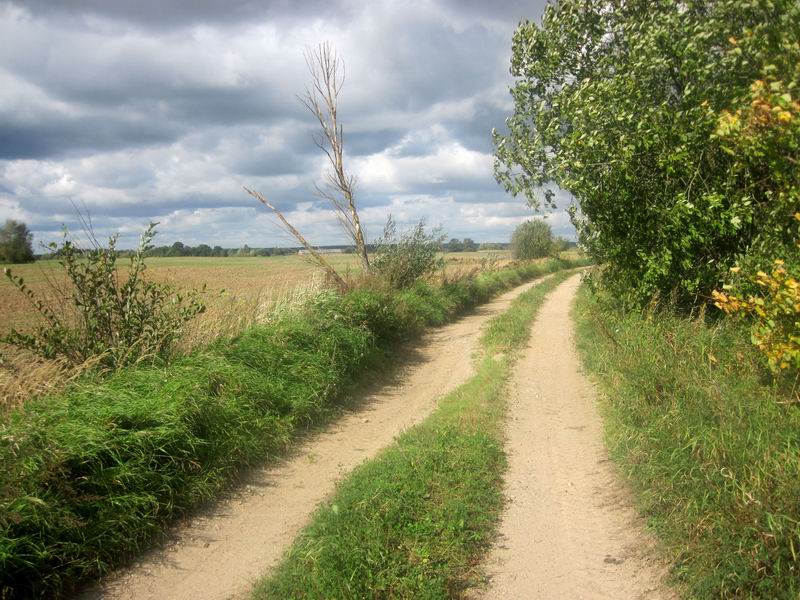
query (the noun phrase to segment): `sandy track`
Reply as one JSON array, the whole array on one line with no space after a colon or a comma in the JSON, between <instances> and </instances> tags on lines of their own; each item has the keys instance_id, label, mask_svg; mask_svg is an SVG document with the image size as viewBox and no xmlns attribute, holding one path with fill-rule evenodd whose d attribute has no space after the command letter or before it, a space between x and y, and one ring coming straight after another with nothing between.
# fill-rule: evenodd
<instances>
[{"instance_id":1,"label":"sandy track","mask_svg":"<svg viewBox=\"0 0 800 600\"><path fill-rule=\"evenodd\" d=\"M557 288L545 302L535 323L530 344L517 366L512 386L507 429L510 468L505 482L509 504L501 525L499 539L486 564L491 586L484 597L495 599L657 599L674 597L661 583L665 569L654 558L653 545L608 460L592 388L581 372L573 341L573 327L569 312L580 278L576 275Z\"/></svg>"},{"instance_id":2,"label":"sandy track","mask_svg":"<svg viewBox=\"0 0 800 600\"><path fill-rule=\"evenodd\" d=\"M80 599L160 600L177 599L206 600L244 597L256 579L277 562L319 503L334 490L335 483L345 474L389 444L398 433L424 419L433 409L438 398L467 380L473 373L472 356L481 327L487 320L505 310L514 298L532 286L536 282L523 285L480 307L464 318L426 334L414 348L405 350L391 382L380 382L364 394L362 408L343 416L324 431L307 437L292 455L280 464L253 471L237 492L196 517L187 525L176 529L167 544L146 554L135 564L113 575L96 587L81 594Z\"/></svg>"}]
</instances>

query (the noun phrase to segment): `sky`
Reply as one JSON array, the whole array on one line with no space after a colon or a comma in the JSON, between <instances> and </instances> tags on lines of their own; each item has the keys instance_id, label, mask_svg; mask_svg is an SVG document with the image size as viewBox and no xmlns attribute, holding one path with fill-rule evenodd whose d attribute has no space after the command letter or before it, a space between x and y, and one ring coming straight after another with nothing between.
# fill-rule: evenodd
<instances>
[{"instance_id":1,"label":"sky","mask_svg":"<svg viewBox=\"0 0 800 600\"><path fill-rule=\"evenodd\" d=\"M275 204L316 245L346 243L333 212L313 189L325 174L325 157L313 142L315 120L296 98L310 82L302 51L328 40L345 63L346 79L339 100L339 117L344 126L346 167L357 178L356 199L369 239L377 237L390 213L402 229L423 218L432 226L442 225L448 236L483 241L507 241L516 225L535 214L522 198L510 197L493 178L491 133L512 111L509 70L512 34L521 19L539 20L545 1L435 0L0 0L0 221L10 218L27 222L39 244L59 239L63 226L78 231L77 208L89 214L97 236L119 233L121 247L131 247L148 222L159 221L157 244L183 243L256 247L297 245L279 229L272 214L243 191L243 185L257 189ZM565 211L570 197L562 192L559 209L547 215L555 234L575 238Z\"/></svg>"}]
</instances>

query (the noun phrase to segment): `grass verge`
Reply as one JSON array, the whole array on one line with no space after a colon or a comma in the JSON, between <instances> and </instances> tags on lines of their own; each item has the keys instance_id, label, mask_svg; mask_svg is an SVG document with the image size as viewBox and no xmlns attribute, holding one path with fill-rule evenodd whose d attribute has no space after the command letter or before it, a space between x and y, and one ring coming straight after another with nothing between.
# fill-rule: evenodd
<instances>
[{"instance_id":1,"label":"grass verge","mask_svg":"<svg viewBox=\"0 0 800 600\"><path fill-rule=\"evenodd\" d=\"M502 438L502 421L505 409L504 392L516 351L526 343L534 317L548 292L574 273L560 272L517 298L508 311L492 320L481 338L482 354L475 377L441 400L437 409L426 421L402 434L392 446L358 468L339 485L336 494L316 512L310 525L302 532L274 573L257 585L253 598L325 599L330 598L447 598L455 596L468 585L471 571L486 548L502 507L502 476L505 466Z\"/></svg>"},{"instance_id":2,"label":"grass verge","mask_svg":"<svg viewBox=\"0 0 800 600\"><path fill-rule=\"evenodd\" d=\"M358 377L382 360L393 345L420 332L427 325L443 323L464 309L522 282L572 265L561 261L548 261L480 275L434 287L422 283L402 293L364 287L343 295L327 293L268 324L250 328L237 337L180 358L167 367L127 368L105 379L85 377L58 393L28 401L0 425L0 598L56 595L88 578L101 574L147 545L172 519L213 498L243 468L284 451L296 431L326 416Z\"/></svg>"},{"instance_id":3,"label":"grass verge","mask_svg":"<svg viewBox=\"0 0 800 600\"><path fill-rule=\"evenodd\" d=\"M713 326L660 311L623 313L587 289L581 289L575 311L578 328L578 343L586 364L605 393L604 409L609 450L636 492L639 506L674 561L673 575L691 598L799 598L800 590L800 406L785 403L785 394L767 381L746 333L728 320Z\"/></svg>"}]
</instances>

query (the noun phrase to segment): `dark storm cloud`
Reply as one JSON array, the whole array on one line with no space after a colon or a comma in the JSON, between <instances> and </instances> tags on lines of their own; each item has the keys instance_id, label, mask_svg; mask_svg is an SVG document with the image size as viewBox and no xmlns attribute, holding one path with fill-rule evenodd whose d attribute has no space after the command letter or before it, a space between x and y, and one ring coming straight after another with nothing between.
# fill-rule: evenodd
<instances>
[{"instance_id":1,"label":"dark storm cloud","mask_svg":"<svg viewBox=\"0 0 800 600\"><path fill-rule=\"evenodd\" d=\"M491 20L503 21L511 25L515 25L524 20L538 21L548 0L504 0L495 2L484 0L444 0L443 4L452 10Z\"/></svg>"},{"instance_id":2,"label":"dark storm cloud","mask_svg":"<svg viewBox=\"0 0 800 600\"><path fill-rule=\"evenodd\" d=\"M487 153L493 152L492 129L505 130L505 120L509 115L508 110L489 103L479 103L475 108L474 114L468 119L452 122L446 122L445 125L452 135L460 140L464 146L469 149Z\"/></svg>"},{"instance_id":3,"label":"dark storm cloud","mask_svg":"<svg viewBox=\"0 0 800 600\"><path fill-rule=\"evenodd\" d=\"M331 0L304 0L300 2L292 0L120 0L13 0L9 2L23 8L37 16L71 19L89 16L125 21L149 28L157 29L204 24L226 24L257 21L265 19L332 18L346 18L350 13L346 3L338 3Z\"/></svg>"},{"instance_id":4,"label":"dark storm cloud","mask_svg":"<svg viewBox=\"0 0 800 600\"><path fill-rule=\"evenodd\" d=\"M379 130L349 132L345 132L347 153L352 156L361 156L373 154L381 151L399 142L409 131L402 129L381 129Z\"/></svg>"},{"instance_id":5,"label":"dark storm cloud","mask_svg":"<svg viewBox=\"0 0 800 600\"><path fill-rule=\"evenodd\" d=\"M171 142L179 137L182 129L169 123L157 123L150 120L124 115L105 115L70 117L51 113L24 119L16 118L12 115L0 113L0 159L41 159L73 153L92 153Z\"/></svg>"}]
</instances>

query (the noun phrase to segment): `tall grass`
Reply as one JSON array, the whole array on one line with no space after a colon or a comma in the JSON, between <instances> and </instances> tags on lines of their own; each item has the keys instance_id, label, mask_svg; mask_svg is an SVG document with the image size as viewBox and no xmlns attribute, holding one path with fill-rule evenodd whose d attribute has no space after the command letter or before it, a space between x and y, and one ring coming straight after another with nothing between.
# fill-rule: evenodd
<instances>
[{"instance_id":1,"label":"tall grass","mask_svg":"<svg viewBox=\"0 0 800 600\"><path fill-rule=\"evenodd\" d=\"M674 576L692 598L800 598L800 406L786 401L792 396L771 383L750 343L746 332L728 321L712 325L658 310L625 313L583 288L577 305L578 341L586 364L605 392L604 408L610 452L634 487L641 508L674 560Z\"/></svg>"},{"instance_id":2,"label":"tall grass","mask_svg":"<svg viewBox=\"0 0 800 600\"><path fill-rule=\"evenodd\" d=\"M4 598L57 594L83 580L102 573L148 544L171 519L214 497L243 467L282 452L300 427L327 414L356 378L384 358L389 347L418 333L425 326L446 321L464 309L518 283L570 265L559 261L525 265L435 287L421 284L399 295L380 288L361 288L344 295L322 293L298 309L284 312L268 323L251 327L237 336L178 359L168 367L148 366L124 369L105 379L82 377L61 392L25 402L0 428L0 589Z\"/></svg>"}]
</instances>

